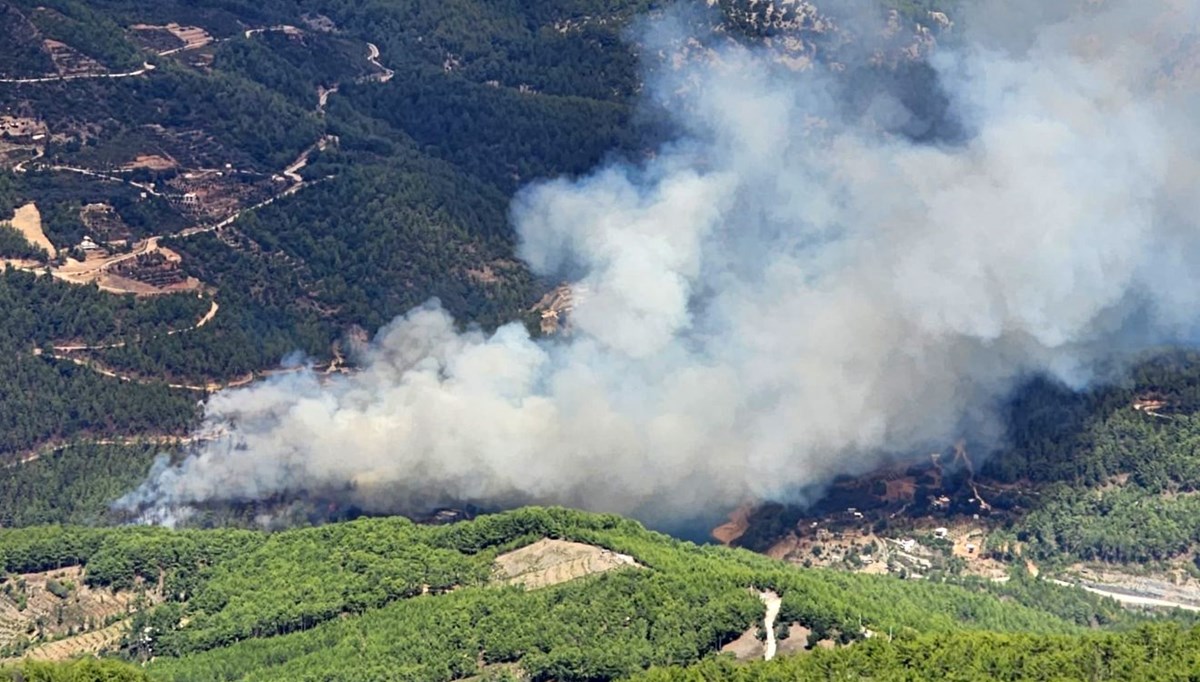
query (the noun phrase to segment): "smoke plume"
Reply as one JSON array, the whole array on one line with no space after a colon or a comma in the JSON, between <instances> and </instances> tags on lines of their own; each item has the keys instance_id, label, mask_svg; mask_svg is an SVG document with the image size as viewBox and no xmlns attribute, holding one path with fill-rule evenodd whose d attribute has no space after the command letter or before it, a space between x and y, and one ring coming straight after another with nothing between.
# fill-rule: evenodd
<instances>
[{"instance_id":1,"label":"smoke plume","mask_svg":"<svg viewBox=\"0 0 1200 682\"><path fill-rule=\"evenodd\" d=\"M229 437L201 447L176 466L161 466L125 503L163 509L321 490L381 512L450 500L559 503L663 518L753 499L783 499L838 474L865 470L886 454L939 448L961 436L999 438L997 407L1018 382L1040 373L1080 388L1149 346L1193 339L1200 312L1200 216L1196 26L1200 26L1200 1L982 3L955 16L954 34L927 58L958 135L941 138L908 134L931 127L909 100L886 89L848 92L844 69L781 59L774 49L700 43L678 33L681 22L658 21L643 40L644 54L666 56L647 78L647 100L670 110L679 135L643 163L607 165L584 179L539 182L518 194L511 211L523 258L537 274L569 276L581 291L568 334L535 341L520 324L463 333L435 302L412 311L377 332L358 373L326 380L302 371L215 395L207 405L208 426L226 425ZM686 59L666 54L682 44L696 48Z\"/></svg>"}]
</instances>

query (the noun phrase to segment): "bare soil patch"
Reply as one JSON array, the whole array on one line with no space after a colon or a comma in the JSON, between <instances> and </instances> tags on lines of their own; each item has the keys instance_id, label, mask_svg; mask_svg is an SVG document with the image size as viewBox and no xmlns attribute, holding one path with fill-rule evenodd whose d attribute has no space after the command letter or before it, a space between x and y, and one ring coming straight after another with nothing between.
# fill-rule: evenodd
<instances>
[{"instance_id":1,"label":"bare soil patch","mask_svg":"<svg viewBox=\"0 0 1200 682\"><path fill-rule=\"evenodd\" d=\"M41 661L64 661L84 655L93 655L117 645L128 627L127 622L119 622L101 629L83 633L37 646L27 651L24 657Z\"/></svg>"},{"instance_id":2,"label":"bare soil patch","mask_svg":"<svg viewBox=\"0 0 1200 682\"><path fill-rule=\"evenodd\" d=\"M807 651L807 641L811 630L803 626L796 624L791 624L788 629L788 637L779 641L778 648L778 655L782 656Z\"/></svg>"},{"instance_id":3,"label":"bare soil patch","mask_svg":"<svg viewBox=\"0 0 1200 682\"><path fill-rule=\"evenodd\" d=\"M0 120L0 135L15 138L23 138L48 134L47 124L39 119L27 117L8 115L1 115Z\"/></svg>"},{"instance_id":4,"label":"bare soil patch","mask_svg":"<svg viewBox=\"0 0 1200 682\"><path fill-rule=\"evenodd\" d=\"M158 171L167 170L174 168L178 165L175 160L158 154L149 154L147 155L139 155L132 161L126 164L125 168L130 169L145 168Z\"/></svg>"},{"instance_id":5,"label":"bare soil patch","mask_svg":"<svg viewBox=\"0 0 1200 682\"><path fill-rule=\"evenodd\" d=\"M633 558L604 548L586 544L552 539L545 539L499 556L494 565L494 580L500 583L525 586L529 590L558 584L589 575L629 566L642 568Z\"/></svg>"},{"instance_id":6,"label":"bare soil patch","mask_svg":"<svg viewBox=\"0 0 1200 682\"><path fill-rule=\"evenodd\" d=\"M43 46L50 55L60 76L98 75L106 73L107 69L100 63L66 44L52 39L44 39Z\"/></svg>"},{"instance_id":7,"label":"bare soil patch","mask_svg":"<svg viewBox=\"0 0 1200 682\"><path fill-rule=\"evenodd\" d=\"M52 259L58 254L54 246L44 234L40 212L36 204L31 202L17 209L11 221L12 226L23 234L30 243L45 250Z\"/></svg>"},{"instance_id":8,"label":"bare soil patch","mask_svg":"<svg viewBox=\"0 0 1200 682\"><path fill-rule=\"evenodd\" d=\"M886 490L884 499L889 502L901 502L913 500L917 489L915 477L905 477L885 482Z\"/></svg>"},{"instance_id":9,"label":"bare soil patch","mask_svg":"<svg viewBox=\"0 0 1200 682\"><path fill-rule=\"evenodd\" d=\"M128 27L143 45L158 52L160 57L182 51L198 49L214 42L214 38L202 28L193 26L184 26L174 22L164 25L138 24ZM173 40L164 38L163 33L168 34Z\"/></svg>"},{"instance_id":10,"label":"bare soil patch","mask_svg":"<svg viewBox=\"0 0 1200 682\"><path fill-rule=\"evenodd\" d=\"M749 527L750 515L754 506L745 504L736 509L731 513L727 522L711 530L711 536L720 543L728 546L740 538Z\"/></svg>"},{"instance_id":11,"label":"bare soil patch","mask_svg":"<svg viewBox=\"0 0 1200 682\"><path fill-rule=\"evenodd\" d=\"M115 592L105 589L93 589L84 583L82 566L69 566L57 570L11 576L4 580L0 589L0 645L12 644L23 638L36 644L31 653L55 643L48 641L71 636L99 633L111 619L123 617L134 608L139 595L133 590ZM73 645L44 650L41 656L66 655L72 651L82 652L103 638L92 637L81 639ZM150 604L162 601L153 585L148 585L144 597Z\"/></svg>"},{"instance_id":12,"label":"bare soil patch","mask_svg":"<svg viewBox=\"0 0 1200 682\"><path fill-rule=\"evenodd\" d=\"M720 652L732 654L736 660L741 661L763 660L765 652L765 644L756 637L758 626L754 624L735 640L723 646Z\"/></svg>"}]
</instances>

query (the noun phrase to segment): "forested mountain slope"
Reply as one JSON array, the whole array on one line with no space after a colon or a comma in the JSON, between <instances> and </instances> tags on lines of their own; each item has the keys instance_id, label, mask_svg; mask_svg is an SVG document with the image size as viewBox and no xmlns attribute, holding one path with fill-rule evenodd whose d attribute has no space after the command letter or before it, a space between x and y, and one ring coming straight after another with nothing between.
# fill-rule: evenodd
<instances>
[{"instance_id":1,"label":"forested mountain slope","mask_svg":"<svg viewBox=\"0 0 1200 682\"><path fill-rule=\"evenodd\" d=\"M809 645L825 639L845 645L887 633L908 640L925 633L1000 632L1078 635L1096 626L1121 627L1139 621L1104 600L1049 585L954 585L799 569L744 551L675 541L622 518L553 509L529 508L442 526L421 526L400 518L362 520L270 534L231 530L185 531L137 528L38 527L0 531L4 568L11 573L30 573L82 563L88 586L152 593L165 603L136 613L121 652L134 660L147 661L150 678L167 680L308 679L373 679L450 680L507 669L538 680L613 679L653 665L686 664L711 656L764 617L757 591L773 591L783 598L775 629L782 635L794 624L807 629ZM531 590L495 582L496 557L544 538L556 538L597 546L632 558L628 566Z\"/></svg>"},{"instance_id":2,"label":"forested mountain slope","mask_svg":"<svg viewBox=\"0 0 1200 682\"><path fill-rule=\"evenodd\" d=\"M586 170L611 151L636 144L628 118L637 86L637 62L619 34L644 3L581 3L577 6L493 6L489 3L94 2L5 0L0 38L0 115L7 126L0 145L0 255L21 271L51 270L75 284L97 281L105 294L12 272L4 278L22 297L11 306L39 322L41 329L10 327L0 371L13 379L1 452L17 458L55 441L85 438L127 441L175 436L193 424L194 404L206 387L241 381L271 369L293 351L327 361L344 335L374 329L434 296L465 321L490 325L527 317L540 289L514 255L506 208L513 190L531 179ZM26 204L40 208L41 229L60 254L52 260L3 223ZM193 325L211 300L221 307L210 324L187 333L164 333ZM95 310L135 306L136 317L126 324ZM560 32L553 25L584 15L599 23ZM135 304L108 292L169 295ZM101 247L90 253L76 249L86 236ZM175 294L185 283L205 301ZM34 354L47 343L71 349ZM277 198L259 213L242 211Z\"/></svg>"}]
</instances>

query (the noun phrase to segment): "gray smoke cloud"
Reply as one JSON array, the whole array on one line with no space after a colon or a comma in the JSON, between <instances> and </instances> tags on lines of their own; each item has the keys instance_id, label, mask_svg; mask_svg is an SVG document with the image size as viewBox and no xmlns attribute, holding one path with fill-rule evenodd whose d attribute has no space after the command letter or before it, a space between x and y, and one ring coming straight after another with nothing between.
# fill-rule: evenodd
<instances>
[{"instance_id":1,"label":"gray smoke cloud","mask_svg":"<svg viewBox=\"0 0 1200 682\"><path fill-rule=\"evenodd\" d=\"M435 302L411 312L378 331L357 374L327 379L300 372L213 396L207 406L208 428L224 425L230 437L201 447L177 466L162 466L124 503L161 509L314 490L338 492L370 509L389 510L451 499L507 504L535 501L665 517L756 499L786 499L802 488L876 465L883 453L939 448L964 434L998 439L996 406L1022 379L1041 372L1077 387L1150 345L1193 339L1200 306L1196 123L1200 110L1194 28L1200 24L1200 2L1064 2L983 3L956 16L955 40L929 57L964 135L949 143L919 143L893 132L915 114L891 94L875 94L864 114L846 115L839 72L818 66L799 71L773 51L726 45L667 62L648 79L648 97L669 104L680 134L645 163L609 165L582 179L541 182L520 193L511 209L522 256L538 274L572 273L581 291L568 337L532 340L520 324L463 333ZM648 51L689 42L664 20L645 39Z\"/></svg>"}]
</instances>

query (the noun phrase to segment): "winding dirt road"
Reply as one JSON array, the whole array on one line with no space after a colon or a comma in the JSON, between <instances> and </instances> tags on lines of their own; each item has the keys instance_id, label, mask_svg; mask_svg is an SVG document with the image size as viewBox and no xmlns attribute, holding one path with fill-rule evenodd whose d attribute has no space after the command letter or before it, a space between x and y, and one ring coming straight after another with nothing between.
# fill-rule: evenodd
<instances>
[{"instance_id":1,"label":"winding dirt road","mask_svg":"<svg viewBox=\"0 0 1200 682\"><path fill-rule=\"evenodd\" d=\"M764 660L769 661L775 657L777 650L777 643L774 631L775 622L781 607L782 601L780 596L773 591L759 592L759 599L764 603L765 609L763 622L765 633L765 639Z\"/></svg>"},{"instance_id":2,"label":"winding dirt road","mask_svg":"<svg viewBox=\"0 0 1200 682\"><path fill-rule=\"evenodd\" d=\"M1054 579L1047 580L1054 584L1066 587L1075 587L1096 594L1110 598L1126 606L1132 606L1166 608L1175 608L1195 612L1200 612L1200 606L1153 597L1112 590L1097 585L1086 583L1075 583Z\"/></svg>"},{"instance_id":3,"label":"winding dirt road","mask_svg":"<svg viewBox=\"0 0 1200 682\"><path fill-rule=\"evenodd\" d=\"M97 344L56 344L51 347L57 353L64 353L122 348L126 346L128 342L124 341ZM212 300L208 311L193 325L181 328L168 330L165 335L170 336L193 331L203 327L213 320L219 311L220 307L216 300ZM35 349L35 354L41 354L40 349Z\"/></svg>"},{"instance_id":4,"label":"winding dirt road","mask_svg":"<svg viewBox=\"0 0 1200 682\"><path fill-rule=\"evenodd\" d=\"M45 153L45 148L40 146L35 148L35 156L20 162L13 166L12 171L15 173L22 173L26 172L26 165L44 157Z\"/></svg>"},{"instance_id":5,"label":"winding dirt road","mask_svg":"<svg viewBox=\"0 0 1200 682\"><path fill-rule=\"evenodd\" d=\"M379 48L373 43L367 42L368 52L368 56L367 60L381 72L372 78L381 83L389 82L395 75L394 71L384 66L379 62L380 52Z\"/></svg>"},{"instance_id":6,"label":"winding dirt road","mask_svg":"<svg viewBox=\"0 0 1200 682\"><path fill-rule=\"evenodd\" d=\"M84 168L62 165L51 165L40 167L45 169L62 172L71 172L112 182L127 184L157 197L164 196L156 190L152 184L139 182Z\"/></svg>"},{"instance_id":7,"label":"winding dirt road","mask_svg":"<svg viewBox=\"0 0 1200 682\"><path fill-rule=\"evenodd\" d=\"M134 71L119 73L87 74L60 75L32 78L6 78L0 79L0 83L21 84L55 82L74 80L104 78L113 79L140 76L157 68L152 64L144 61L142 68Z\"/></svg>"}]
</instances>

